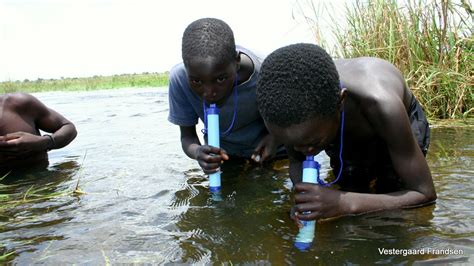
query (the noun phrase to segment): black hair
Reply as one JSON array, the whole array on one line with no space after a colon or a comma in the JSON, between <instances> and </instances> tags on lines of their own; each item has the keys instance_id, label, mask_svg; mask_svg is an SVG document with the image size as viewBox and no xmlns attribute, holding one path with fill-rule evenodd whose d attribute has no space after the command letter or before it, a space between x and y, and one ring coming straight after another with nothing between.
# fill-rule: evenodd
<instances>
[{"instance_id":1,"label":"black hair","mask_svg":"<svg viewBox=\"0 0 474 266\"><path fill-rule=\"evenodd\" d=\"M333 60L326 51L317 45L311 44L299 43L280 48L271 53L264 61L262 65L257 83L257 102L259 110L264 120L281 127L287 127L295 124L299 124L314 117L327 117L336 113L340 94L339 83L339 76Z\"/></svg>"},{"instance_id":2,"label":"black hair","mask_svg":"<svg viewBox=\"0 0 474 266\"><path fill-rule=\"evenodd\" d=\"M232 62L236 57L236 50L234 36L232 31L228 24L221 20L213 18L204 18L197 20L188 25L183 34L182 41L182 56L184 64L188 65L192 59L201 58L212 57L216 59L218 63L223 63Z\"/></svg>"}]
</instances>

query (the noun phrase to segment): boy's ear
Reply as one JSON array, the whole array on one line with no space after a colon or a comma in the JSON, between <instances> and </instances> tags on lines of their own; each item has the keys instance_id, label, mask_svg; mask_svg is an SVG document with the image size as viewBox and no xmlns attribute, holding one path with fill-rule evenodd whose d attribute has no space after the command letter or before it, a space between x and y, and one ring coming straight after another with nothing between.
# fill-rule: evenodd
<instances>
[{"instance_id":1,"label":"boy's ear","mask_svg":"<svg viewBox=\"0 0 474 266\"><path fill-rule=\"evenodd\" d=\"M345 98L347 94L347 90L346 88L342 88L340 91L339 99L338 104L339 113L340 112L344 111L343 110L345 99Z\"/></svg>"},{"instance_id":2,"label":"boy's ear","mask_svg":"<svg viewBox=\"0 0 474 266\"><path fill-rule=\"evenodd\" d=\"M240 70L241 55L240 52L238 52L237 50L235 59L236 61L236 66L237 70L236 68L237 71Z\"/></svg>"},{"instance_id":3,"label":"boy's ear","mask_svg":"<svg viewBox=\"0 0 474 266\"><path fill-rule=\"evenodd\" d=\"M235 58L237 63L240 63L241 59L241 53L238 51L236 51L236 55Z\"/></svg>"}]
</instances>

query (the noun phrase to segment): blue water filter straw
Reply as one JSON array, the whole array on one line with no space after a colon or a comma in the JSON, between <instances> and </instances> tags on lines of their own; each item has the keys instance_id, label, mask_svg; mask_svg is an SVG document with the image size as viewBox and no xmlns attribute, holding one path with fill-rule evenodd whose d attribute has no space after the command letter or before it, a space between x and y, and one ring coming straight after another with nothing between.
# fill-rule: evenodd
<instances>
[{"instance_id":1,"label":"blue water filter straw","mask_svg":"<svg viewBox=\"0 0 474 266\"><path fill-rule=\"evenodd\" d=\"M220 141L219 118L219 111L218 107L214 104L210 104L210 108L207 108L207 123L208 145L215 147L220 147ZM220 191L221 187L221 178L220 171L209 175L210 185L210 191L215 192Z\"/></svg>"},{"instance_id":2,"label":"blue water filter straw","mask_svg":"<svg viewBox=\"0 0 474 266\"><path fill-rule=\"evenodd\" d=\"M295 241L294 246L301 251L308 250L311 246L314 238L315 232L316 221L301 221L303 225L296 237ZM314 160L314 156L307 156L305 161L303 161L303 171L302 182L311 183L317 184L317 176L319 173L320 164Z\"/></svg>"}]
</instances>

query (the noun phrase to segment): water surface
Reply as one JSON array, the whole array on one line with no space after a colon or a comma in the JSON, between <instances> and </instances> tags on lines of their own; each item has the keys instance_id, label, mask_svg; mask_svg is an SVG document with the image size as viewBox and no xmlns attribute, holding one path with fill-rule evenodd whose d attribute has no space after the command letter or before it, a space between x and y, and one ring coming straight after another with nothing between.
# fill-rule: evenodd
<instances>
[{"instance_id":1,"label":"water surface","mask_svg":"<svg viewBox=\"0 0 474 266\"><path fill-rule=\"evenodd\" d=\"M293 249L293 242L298 230L287 214L291 205L291 184L285 162L263 167L250 164L227 165L222 176L223 188L220 202L208 192L208 181L194 161L187 158L181 150L178 127L167 122L168 98L166 88L130 89L84 92L52 92L34 94L41 100L64 115L76 124L79 134L76 140L64 149L50 151L50 165L48 169L13 173L1 183L9 187L0 187L0 195L8 194L11 199L22 199L27 195L23 203L0 207L0 254L12 253L6 260L18 264L40 264L173 263L284 264L386 264L439 263L472 264L474 260L474 208L473 186L474 128L433 128L428 160L438 194L437 204L415 209L386 211L351 217L345 217L318 223L314 245L307 253ZM381 249L443 250L462 251L463 254L380 255ZM71 193L79 181L79 188L87 194L75 196ZM319 156L324 168L323 174L327 174L327 157ZM52 198L40 198L53 193L57 193ZM26 201L35 197L39 200Z\"/></svg>"}]
</instances>

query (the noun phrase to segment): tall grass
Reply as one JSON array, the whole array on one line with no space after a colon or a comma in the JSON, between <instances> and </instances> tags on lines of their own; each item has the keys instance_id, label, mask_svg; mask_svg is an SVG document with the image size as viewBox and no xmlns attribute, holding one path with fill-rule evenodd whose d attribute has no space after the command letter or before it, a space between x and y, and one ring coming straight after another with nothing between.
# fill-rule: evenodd
<instances>
[{"instance_id":1,"label":"tall grass","mask_svg":"<svg viewBox=\"0 0 474 266\"><path fill-rule=\"evenodd\" d=\"M129 87L156 87L167 86L168 82L168 73L143 73L141 74L128 74L108 76L97 76L85 78L74 78L48 79L40 79L33 81L26 80L22 81L9 81L0 83L0 93L23 92L55 91L59 90L64 91L91 90L120 88Z\"/></svg>"},{"instance_id":2,"label":"tall grass","mask_svg":"<svg viewBox=\"0 0 474 266\"><path fill-rule=\"evenodd\" d=\"M336 42L334 47L329 47L323 33L318 35L321 45L333 53L336 57L351 58L363 56L371 56L386 59L398 67L404 75L408 84L423 106L430 118L461 118L471 116L474 110L474 98L473 85L474 63L473 12L467 1L463 0L457 2L446 0L429 1L411 0L400 1L390 0L371 0L361 1L357 0L351 4L346 4L343 21L333 18L332 34ZM313 15L303 14L312 28L318 25L318 18L308 19L308 17L321 13L310 0Z\"/></svg>"}]
</instances>

